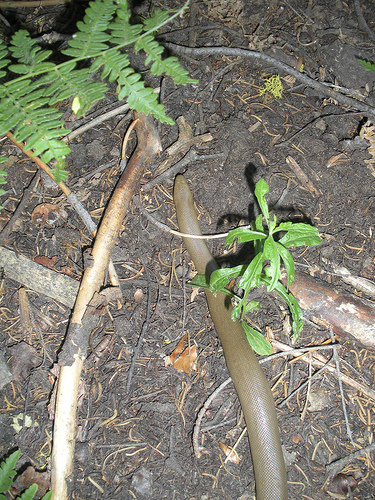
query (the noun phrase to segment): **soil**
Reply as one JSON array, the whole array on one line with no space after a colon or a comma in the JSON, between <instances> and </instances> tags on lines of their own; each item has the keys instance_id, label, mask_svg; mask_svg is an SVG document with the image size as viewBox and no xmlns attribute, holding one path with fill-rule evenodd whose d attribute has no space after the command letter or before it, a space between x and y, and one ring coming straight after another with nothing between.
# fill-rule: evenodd
<instances>
[{"instance_id":1,"label":"soil","mask_svg":"<svg viewBox=\"0 0 375 500\"><path fill-rule=\"evenodd\" d=\"M193 293L186 283L194 269L179 237L160 230L132 205L123 224L112 258L121 283L122 300L111 302L92 334L78 402L77 442L71 498L229 500L255 498L255 488L250 451L246 435L237 444L238 463L226 462L219 443L233 448L244 428L240 406L231 383L210 403L199 433L206 452L199 460L193 456L192 435L198 412L212 392L229 376L203 293ZM317 227L324 241L319 246L293 250L298 271L312 271L345 292L366 295L349 287L333 272L334 266L344 266L354 275L373 280L375 261L374 232L375 160L370 149L375 133L370 127L367 142L358 140L369 115L338 104L334 99L297 82L275 68L239 58L221 56L181 57L181 62L200 83L180 88L167 78L162 81L162 96L168 115L175 120L182 115L196 135L211 133L214 139L196 146L197 154L222 156L191 162L184 171L194 196L204 233L223 232L252 220L257 210L253 197L255 183L263 177L269 185L268 201L279 220L306 221ZM357 58L375 62L374 40L361 28L352 2L319 0L314 2L244 1L192 1L189 11L166 27L159 39L193 47L214 46L240 47L260 51L293 66L303 57L303 69L310 78L358 91L370 105L375 103L373 89L375 74L359 64ZM316 367L287 356L262 364L273 391L287 465L290 499L331 499L337 483L327 465L369 446L373 442L375 401L353 387L343 384L348 423L353 439L348 436L336 374L325 370L312 379ZM1 284L0 349L12 372L11 381L0 390L0 457L6 457L15 447L22 451L20 466L49 471L53 424L50 400L56 378L52 370L64 340L71 309L27 287L28 314L20 306L20 285L4 274ZM92 237L60 192L42 179L32 193L5 246L39 262L80 281L83 269L83 251L92 245ZM70 175L67 182L98 224L118 178L121 139L132 118L114 117L74 139L68 161ZM3 12L18 27L39 25L40 34L51 29L70 33L70 20L78 21L84 9L83 4ZM13 161L2 201L1 226L11 218L37 168L9 143L2 142L4 151ZM351 338L337 337L341 372L370 387L374 379L374 353ZM173 175L147 192L144 187L163 157L143 177L139 192L143 206L160 221L177 230L172 197ZM261 292L262 309L251 317L254 325L272 338L290 345L289 313L279 301ZM339 471L356 485L351 498L373 500L375 491L374 452L349 459ZM185 333L197 345L198 357L195 369L186 374L165 363ZM296 347L324 344L330 337L329 329L307 321ZM280 73L283 90L281 98L259 93L267 78ZM159 130L164 150L178 139L178 126L160 125ZM375 35L375 2L362 2L362 14ZM141 331L146 330L128 392L128 371ZM94 109L98 116L116 102L112 93ZM212 240L210 247L215 256L224 254L223 240ZM145 17L155 4L146 2L134 9ZM145 75L148 84L158 87L162 80ZM310 378L310 383L294 393L285 405L283 401ZM168 1L159 6L176 8L177 2ZM43 205L46 210L39 218L35 209ZM132 137L127 149L131 151L136 142ZM146 322L148 303L152 312Z\"/></svg>"}]
</instances>

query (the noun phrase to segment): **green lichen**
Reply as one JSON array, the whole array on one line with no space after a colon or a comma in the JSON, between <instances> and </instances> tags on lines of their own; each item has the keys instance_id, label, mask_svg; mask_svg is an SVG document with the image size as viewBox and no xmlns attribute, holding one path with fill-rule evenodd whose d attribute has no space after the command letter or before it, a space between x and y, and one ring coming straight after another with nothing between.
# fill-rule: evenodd
<instances>
[{"instance_id":1,"label":"green lichen","mask_svg":"<svg viewBox=\"0 0 375 500\"><path fill-rule=\"evenodd\" d=\"M282 97L283 87L279 75L274 75L264 80L264 87L260 88L259 92L260 96L262 96L268 92L272 94L276 99L280 99Z\"/></svg>"}]
</instances>

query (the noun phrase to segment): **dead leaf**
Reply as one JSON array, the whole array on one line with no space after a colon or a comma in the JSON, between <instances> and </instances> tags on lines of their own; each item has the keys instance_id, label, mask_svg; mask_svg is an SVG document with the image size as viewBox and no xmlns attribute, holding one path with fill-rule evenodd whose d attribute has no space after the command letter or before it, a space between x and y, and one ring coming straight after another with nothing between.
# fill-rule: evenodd
<instances>
[{"instance_id":1,"label":"dead leaf","mask_svg":"<svg viewBox=\"0 0 375 500\"><path fill-rule=\"evenodd\" d=\"M218 443L221 449L227 458L227 460L233 463L238 464L239 464L240 460L240 458L238 454L233 448L229 447L223 443L219 441Z\"/></svg>"},{"instance_id":2,"label":"dead leaf","mask_svg":"<svg viewBox=\"0 0 375 500\"><path fill-rule=\"evenodd\" d=\"M13 377L13 380L17 380L21 381L27 378L31 369L41 365L42 359L38 354L37 350L30 345L25 342L20 342L11 347L12 358L9 362Z\"/></svg>"},{"instance_id":3,"label":"dead leaf","mask_svg":"<svg viewBox=\"0 0 375 500\"><path fill-rule=\"evenodd\" d=\"M185 341L187 337L186 333L179 342L174 350L170 355L165 358L165 366L173 365L174 368L178 371L188 373L192 370L196 370L197 346L195 342L192 346L185 347Z\"/></svg>"},{"instance_id":4,"label":"dead leaf","mask_svg":"<svg viewBox=\"0 0 375 500\"><path fill-rule=\"evenodd\" d=\"M174 350L170 355L165 358L165 366L168 366L174 363L177 356L183 351L185 343L185 339L187 338L187 334L185 334L181 339Z\"/></svg>"},{"instance_id":5,"label":"dead leaf","mask_svg":"<svg viewBox=\"0 0 375 500\"><path fill-rule=\"evenodd\" d=\"M199 289L198 287L194 287L191 293L190 298L190 302L193 302L194 301L196 296L199 295Z\"/></svg>"},{"instance_id":6,"label":"dead leaf","mask_svg":"<svg viewBox=\"0 0 375 500\"><path fill-rule=\"evenodd\" d=\"M193 370L196 370L196 366L195 362L197 358L197 345L195 344L192 346L186 348L172 366L178 371L188 373Z\"/></svg>"},{"instance_id":7,"label":"dead leaf","mask_svg":"<svg viewBox=\"0 0 375 500\"><path fill-rule=\"evenodd\" d=\"M289 155L286 159L287 164L291 167L295 174L298 179L304 188L310 192L313 196L317 196L319 195L319 191L318 191L305 173L294 158L290 156Z\"/></svg>"},{"instance_id":8,"label":"dead leaf","mask_svg":"<svg viewBox=\"0 0 375 500\"><path fill-rule=\"evenodd\" d=\"M43 225L47 223L51 225L55 224L60 218L66 219L68 215L64 209L62 209L60 205L57 205L48 203L44 203L36 206L33 210L31 214L31 220L36 223Z\"/></svg>"},{"instance_id":9,"label":"dead leaf","mask_svg":"<svg viewBox=\"0 0 375 500\"><path fill-rule=\"evenodd\" d=\"M44 496L45 493L49 490L50 482L50 474L46 472L36 472L32 466L28 466L24 471L14 482L11 488L12 494L17 495L21 494L23 491L33 484L38 484L38 490L35 498L38 499Z\"/></svg>"},{"instance_id":10,"label":"dead leaf","mask_svg":"<svg viewBox=\"0 0 375 500\"><path fill-rule=\"evenodd\" d=\"M327 168L337 165L344 162L348 162L349 160L344 153L340 153L340 154L332 156L328 161L326 165Z\"/></svg>"},{"instance_id":11,"label":"dead leaf","mask_svg":"<svg viewBox=\"0 0 375 500\"><path fill-rule=\"evenodd\" d=\"M53 269L55 264L56 264L57 258L57 256L55 256L51 258L41 255L34 257L34 262L43 266L50 269Z\"/></svg>"}]
</instances>

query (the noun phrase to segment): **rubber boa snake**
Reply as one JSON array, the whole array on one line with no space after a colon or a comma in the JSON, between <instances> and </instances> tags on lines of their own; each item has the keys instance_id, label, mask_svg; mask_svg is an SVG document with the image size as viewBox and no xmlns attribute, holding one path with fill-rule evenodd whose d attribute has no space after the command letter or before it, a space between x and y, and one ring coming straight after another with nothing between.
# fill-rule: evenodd
<instances>
[{"instance_id":1,"label":"rubber boa snake","mask_svg":"<svg viewBox=\"0 0 375 500\"><path fill-rule=\"evenodd\" d=\"M215 297L210 291L206 291L206 295L210 313L216 330L222 345L228 369L231 376L239 398L246 422L254 470L257 500L288 500L286 470L283 456L274 400L267 380L252 349L247 341L242 327L239 321L234 322L231 318L231 306L228 296L222 293L217 293ZM183 175L178 175L175 180L174 191L174 200L180 232L197 235L202 235L193 204L193 199L188 185ZM211 254L204 240L192 239L184 236L184 242L198 272L209 276L218 266Z\"/></svg>"}]
</instances>

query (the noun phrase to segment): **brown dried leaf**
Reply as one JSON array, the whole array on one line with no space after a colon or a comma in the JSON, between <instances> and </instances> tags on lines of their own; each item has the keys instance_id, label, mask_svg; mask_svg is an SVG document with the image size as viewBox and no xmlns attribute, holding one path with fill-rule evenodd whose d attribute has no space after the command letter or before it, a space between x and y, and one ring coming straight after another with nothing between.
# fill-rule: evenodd
<instances>
[{"instance_id":1,"label":"brown dried leaf","mask_svg":"<svg viewBox=\"0 0 375 500\"><path fill-rule=\"evenodd\" d=\"M62 209L60 205L57 205L48 203L44 203L36 206L31 214L31 220L36 223L43 225L47 223L52 225L58 220L62 218L67 219L67 213Z\"/></svg>"},{"instance_id":2,"label":"brown dried leaf","mask_svg":"<svg viewBox=\"0 0 375 500\"><path fill-rule=\"evenodd\" d=\"M196 368L195 362L197 358L197 347L194 343L194 345L186 348L175 362L174 361L173 367L178 371L188 373L192 370L195 370Z\"/></svg>"},{"instance_id":3,"label":"brown dried leaf","mask_svg":"<svg viewBox=\"0 0 375 500\"><path fill-rule=\"evenodd\" d=\"M314 196L318 196L319 192L312 183L297 162L292 156L288 156L286 159L287 164L291 167L295 174L298 179L305 189L306 189Z\"/></svg>"},{"instance_id":4,"label":"brown dried leaf","mask_svg":"<svg viewBox=\"0 0 375 500\"><path fill-rule=\"evenodd\" d=\"M19 495L21 493L26 489L33 484L38 484L38 490L35 498L38 499L44 496L45 493L49 490L50 482L50 474L47 472L36 472L32 466L28 466L25 470L14 482L11 488L11 492L15 495Z\"/></svg>"},{"instance_id":5,"label":"brown dried leaf","mask_svg":"<svg viewBox=\"0 0 375 500\"><path fill-rule=\"evenodd\" d=\"M19 380L21 381L26 379L31 369L41 364L42 360L35 348L34 348L25 342L21 342L14 345L11 349L12 357L10 361L10 365L13 376L13 380Z\"/></svg>"},{"instance_id":6,"label":"brown dried leaf","mask_svg":"<svg viewBox=\"0 0 375 500\"><path fill-rule=\"evenodd\" d=\"M236 451L229 447L223 443L219 441L218 443L221 449L229 461L236 464L239 464L240 460L240 458Z\"/></svg>"},{"instance_id":7,"label":"brown dried leaf","mask_svg":"<svg viewBox=\"0 0 375 500\"><path fill-rule=\"evenodd\" d=\"M183 351L185 343L185 339L187 338L187 334L185 334L181 339L174 350L170 355L165 358L165 366L169 366L169 365L173 364L177 356Z\"/></svg>"},{"instance_id":8,"label":"brown dried leaf","mask_svg":"<svg viewBox=\"0 0 375 500\"><path fill-rule=\"evenodd\" d=\"M51 258L41 255L34 257L34 262L50 269L53 269L55 265L57 260L57 256L55 256Z\"/></svg>"},{"instance_id":9,"label":"brown dried leaf","mask_svg":"<svg viewBox=\"0 0 375 500\"><path fill-rule=\"evenodd\" d=\"M176 370L183 372L188 373L192 370L196 370L197 349L197 345L195 344L189 348L190 347L185 347L185 341L187 337L186 333L179 342L174 350L170 355L165 358L165 366L173 365Z\"/></svg>"}]
</instances>

